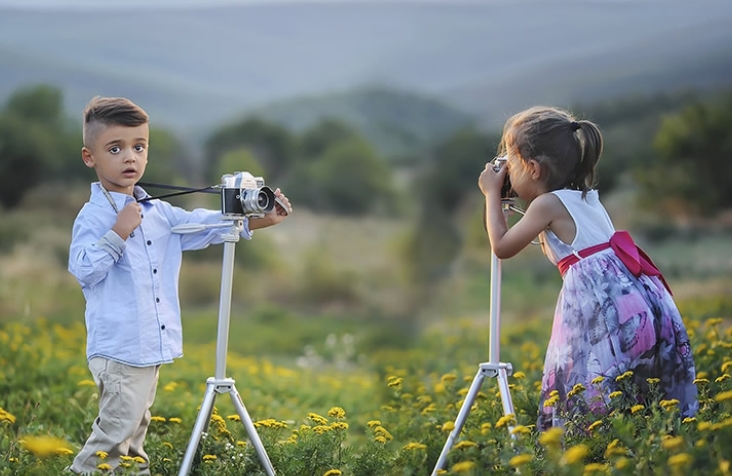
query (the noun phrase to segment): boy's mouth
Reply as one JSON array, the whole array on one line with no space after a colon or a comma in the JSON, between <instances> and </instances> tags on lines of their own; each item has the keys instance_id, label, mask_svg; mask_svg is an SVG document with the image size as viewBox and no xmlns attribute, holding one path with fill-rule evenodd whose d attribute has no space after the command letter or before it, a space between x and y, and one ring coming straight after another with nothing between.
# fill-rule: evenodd
<instances>
[{"instance_id":1,"label":"boy's mouth","mask_svg":"<svg viewBox=\"0 0 732 476\"><path fill-rule=\"evenodd\" d=\"M123 175L132 175L136 174L136 170L133 168L127 168L123 170Z\"/></svg>"}]
</instances>

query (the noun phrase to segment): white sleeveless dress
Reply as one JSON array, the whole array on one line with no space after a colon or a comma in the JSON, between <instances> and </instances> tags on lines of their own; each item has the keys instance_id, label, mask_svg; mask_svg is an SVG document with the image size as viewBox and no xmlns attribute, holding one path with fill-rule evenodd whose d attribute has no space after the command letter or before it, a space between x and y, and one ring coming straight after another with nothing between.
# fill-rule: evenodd
<instances>
[{"instance_id":1,"label":"white sleeveless dress","mask_svg":"<svg viewBox=\"0 0 732 476\"><path fill-rule=\"evenodd\" d=\"M538 428L543 429L561 424L578 412L609 413L609 393L619 390L634 401L648 405L649 378L660 379L655 385L661 399L678 399L681 416L693 416L698 409L697 390L694 384L695 370L688 335L673 299L659 278L643 275L635 277L609 247L578 261L567 269L556 307L551 336L546 355L539 408ZM540 236L543 252L554 265L562 259L583 249L609 241L615 229L595 190L582 197L582 191L560 190L551 192L560 199L575 222L576 236L571 244L563 243L553 232L546 230ZM582 384L587 391L569 393L578 384ZM560 400L546 402L555 389ZM632 370L633 376L616 381L617 377ZM591 383L598 377L604 377L602 383Z\"/></svg>"}]
</instances>

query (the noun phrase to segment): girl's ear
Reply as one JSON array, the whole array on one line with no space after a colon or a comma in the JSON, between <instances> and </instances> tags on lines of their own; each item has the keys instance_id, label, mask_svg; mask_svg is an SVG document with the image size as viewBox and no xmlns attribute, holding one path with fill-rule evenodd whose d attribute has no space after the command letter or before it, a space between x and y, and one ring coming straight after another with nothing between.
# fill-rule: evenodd
<instances>
[{"instance_id":1,"label":"girl's ear","mask_svg":"<svg viewBox=\"0 0 732 476\"><path fill-rule=\"evenodd\" d=\"M541 178L541 173L542 171L540 163L534 159L530 159L527 164L527 170L532 180L537 180Z\"/></svg>"}]
</instances>

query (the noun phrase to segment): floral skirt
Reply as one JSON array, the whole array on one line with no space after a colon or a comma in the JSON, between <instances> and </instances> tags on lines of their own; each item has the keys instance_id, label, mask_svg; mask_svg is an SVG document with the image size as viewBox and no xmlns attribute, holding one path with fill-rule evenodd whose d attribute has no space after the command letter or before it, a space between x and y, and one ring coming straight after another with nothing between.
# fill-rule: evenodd
<instances>
[{"instance_id":1,"label":"floral skirt","mask_svg":"<svg viewBox=\"0 0 732 476\"><path fill-rule=\"evenodd\" d=\"M551 337L546 354L539 407L538 429L561 425L576 412L606 413L610 406L610 395L618 399L633 389L634 394L624 396L644 405L654 393L661 399L676 400L681 416L693 416L698 410L695 370L689 339L679 312L671 296L658 278L645 276L634 277L612 251L608 250L588 257L573 265L564 276L564 283L557 302Z\"/></svg>"}]
</instances>

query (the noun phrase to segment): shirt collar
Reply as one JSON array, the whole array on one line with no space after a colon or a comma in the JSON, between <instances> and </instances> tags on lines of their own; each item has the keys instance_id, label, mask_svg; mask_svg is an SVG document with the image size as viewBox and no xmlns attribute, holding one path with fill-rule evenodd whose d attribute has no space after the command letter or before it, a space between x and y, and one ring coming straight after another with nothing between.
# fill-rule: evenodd
<instances>
[{"instance_id":1,"label":"shirt collar","mask_svg":"<svg viewBox=\"0 0 732 476\"><path fill-rule=\"evenodd\" d=\"M103 189L100 182L95 182L91 184L91 202L103 204L108 203L108 200L104 193ZM109 194L117 207L119 211L132 199L129 195L117 192L109 191ZM142 187L136 185L133 190L134 199L139 200L150 196Z\"/></svg>"}]
</instances>

